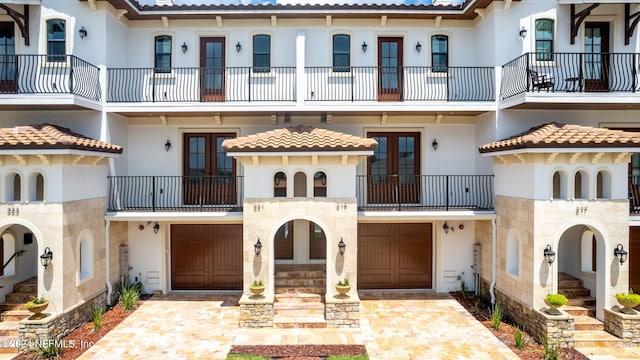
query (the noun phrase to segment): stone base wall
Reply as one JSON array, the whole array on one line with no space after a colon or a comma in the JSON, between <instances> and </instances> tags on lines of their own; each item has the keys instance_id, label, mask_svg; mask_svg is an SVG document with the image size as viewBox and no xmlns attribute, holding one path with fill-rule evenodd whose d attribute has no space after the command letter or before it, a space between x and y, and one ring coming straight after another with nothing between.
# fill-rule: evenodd
<instances>
[{"instance_id":1,"label":"stone base wall","mask_svg":"<svg viewBox=\"0 0 640 360\"><path fill-rule=\"evenodd\" d=\"M240 328L256 328L273 327L274 310L273 303L240 303L240 319L239 324Z\"/></svg>"},{"instance_id":2,"label":"stone base wall","mask_svg":"<svg viewBox=\"0 0 640 360\"><path fill-rule=\"evenodd\" d=\"M495 290L496 302L502 307L504 314L533 336L536 341L546 338L550 345L556 345L562 347L569 347L573 348L575 345L573 334L574 328L574 318L568 314L564 313L560 316L551 316L531 308L524 304L517 301L496 288ZM481 296L489 299L489 287L490 283L481 278Z\"/></svg>"},{"instance_id":3,"label":"stone base wall","mask_svg":"<svg viewBox=\"0 0 640 360\"><path fill-rule=\"evenodd\" d=\"M605 309L604 310L604 321L605 331L606 331L622 339L624 346L633 347L640 347L640 312L636 315L624 314L614 310Z\"/></svg>"},{"instance_id":4,"label":"stone base wall","mask_svg":"<svg viewBox=\"0 0 640 360\"><path fill-rule=\"evenodd\" d=\"M347 302L333 303L327 302L325 306L325 318L327 323L327 327L332 328L360 328L360 305L358 301L355 302Z\"/></svg>"},{"instance_id":5,"label":"stone base wall","mask_svg":"<svg viewBox=\"0 0 640 360\"><path fill-rule=\"evenodd\" d=\"M42 344L50 340L60 340L74 329L90 319L92 310L97 307L105 307L106 303L106 292L102 292L93 298L54 317L47 317L43 319L35 320L24 319L20 322L19 335L21 351L25 351L38 343ZM69 343L65 346L71 346Z\"/></svg>"}]
</instances>

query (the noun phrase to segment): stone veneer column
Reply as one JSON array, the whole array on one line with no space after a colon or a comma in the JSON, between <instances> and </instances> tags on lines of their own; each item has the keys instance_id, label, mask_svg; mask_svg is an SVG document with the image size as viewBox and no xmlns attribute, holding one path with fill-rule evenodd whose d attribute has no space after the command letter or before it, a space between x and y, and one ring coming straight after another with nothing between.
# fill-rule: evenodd
<instances>
[{"instance_id":1,"label":"stone veneer column","mask_svg":"<svg viewBox=\"0 0 640 360\"><path fill-rule=\"evenodd\" d=\"M534 336L539 340L546 339L549 345L555 345L561 347L575 348L574 331L574 317L562 311L561 310L562 315L550 315L534 309L534 316L535 320L534 327Z\"/></svg>"},{"instance_id":2,"label":"stone veneer column","mask_svg":"<svg viewBox=\"0 0 640 360\"><path fill-rule=\"evenodd\" d=\"M339 295L331 296L333 297L327 296L325 299L325 318L327 323L327 327L332 328L360 328L360 301L357 293L352 289L348 296Z\"/></svg>"},{"instance_id":3,"label":"stone veneer column","mask_svg":"<svg viewBox=\"0 0 640 360\"><path fill-rule=\"evenodd\" d=\"M274 296L267 297L261 296L249 296L244 294L239 301L240 309L240 317L239 326L242 328L254 328L273 327L274 311Z\"/></svg>"},{"instance_id":4,"label":"stone veneer column","mask_svg":"<svg viewBox=\"0 0 640 360\"><path fill-rule=\"evenodd\" d=\"M636 347L640 347L640 313L636 313L635 315L621 313L618 311L616 306L613 310L604 309L604 321L605 331L606 331L622 339L625 346Z\"/></svg>"}]
</instances>

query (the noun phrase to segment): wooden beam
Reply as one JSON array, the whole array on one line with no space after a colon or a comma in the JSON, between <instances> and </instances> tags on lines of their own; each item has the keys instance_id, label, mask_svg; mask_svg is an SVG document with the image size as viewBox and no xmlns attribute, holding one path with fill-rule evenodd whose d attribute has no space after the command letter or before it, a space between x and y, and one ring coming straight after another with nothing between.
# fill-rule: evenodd
<instances>
[{"instance_id":1,"label":"wooden beam","mask_svg":"<svg viewBox=\"0 0 640 360\"><path fill-rule=\"evenodd\" d=\"M577 160L582 154L583 153L574 153L570 158L568 162L571 164L575 164Z\"/></svg>"},{"instance_id":2,"label":"wooden beam","mask_svg":"<svg viewBox=\"0 0 640 360\"><path fill-rule=\"evenodd\" d=\"M86 156L84 155L79 155L77 156L76 156L72 163L73 166L75 166Z\"/></svg>"},{"instance_id":3,"label":"wooden beam","mask_svg":"<svg viewBox=\"0 0 640 360\"><path fill-rule=\"evenodd\" d=\"M387 23L387 17L388 16L384 15L382 16L381 17L381 21L380 23L381 27L386 27Z\"/></svg>"},{"instance_id":4,"label":"wooden beam","mask_svg":"<svg viewBox=\"0 0 640 360\"><path fill-rule=\"evenodd\" d=\"M597 164L602 157L606 153L602 152L598 152L600 153L595 153L592 158L591 163L593 164Z\"/></svg>"},{"instance_id":5,"label":"wooden beam","mask_svg":"<svg viewBox=\"0 0 640 360\"><path fill-rule=\"evenodd\" d=\"M214 123L217 125L221 125L222 124L221 115L217 114L213 116Z\"/></svg>"},{"instance_id":6,"label":"wooden beam","mask_svg":"<svg viewBox=\"0 0 640 360\"><path fill-rule=\"evenodd\" d=\"M326 27L331 27L332 25L332 17L331 15L327 15L325 19L326 25Z\"/></svg>"},{"instance_id":7,"label":"wooden beam","mask_svg":"<svg viewBox=\"0 0 640 360\"><path fill-rule=\"evenodd\" d=\"M629 45L631 36L632 37L635 30L640 20L640 10L633 13L630 12L630 4L625 2L625 45Z\"/></svg>"},{"instance_id":8,"label":"wooden beam","mask_svg":"<svg viewBox=\"0 0 640 360\"><path fill-rule=\"evenodd\" d=\"M436 28L440 28L441 27L442 17L443 16L436 16L435 21L435 26Z\"/></svg>"},{"instance_id":9,"label":"wooden beam","mask_svg":"<svg viewBox=\"0 0 640 360\"><path fill-rule=\"evenodd\" d=\"M482 19L480 20L484 20L485 16L485 9L481 9L477 8L473 11Z\"/></svg>"},{"instance_id":10,"label":"wooden beam","mask_svg":"<svg viewBox=\"0 0 640 360\"><path fill-rule=\"evenodd\" d=\"M507 158L506 157L501 155L497 155L496 158L501 161L503 165L508 165L509 163Z\"/></svg>"},{"instance_id":11,"label":"wooden beam","mask_svg":"<svg viewBox=\"0 0 640 360\"><path fill-rule=\"evenodd\" d=\"M341 165L346 166L348 163L348 155L342 155L341 158Z\"/></svg>"},{"instance_id":12,"label":"wooden beam","mask_svg":"<svg viewBox=\"0 0 640 360\"><path fill-rule=\"evenodd\" d=\"M435 120L436 125L439 125L443 119L444 115L442 114L437 114Z\"/></svg>"},{"instance_id":13,"label":"wooden beam","mask_svg":"<svg viewBox=\"0 0 640 360\"><path fill-rule=\"evenodd\" d=\"M288 166L289 162L288 163L289 157L285 155L283 155L282 158L282 162L283 166Z\"/></svg>"},{"instance_id":14,"label":"wooden beam","mask_svg":"<svg viewBox=\"0 0 640 360\"><path fill-rule=\"evenodd\" d=\"M93 161L92 165L94 166L98 165L101 160L105 158L103 157L95 157L97 158Z\"/></svg>"},{"instance_id":15,"label":"wooden beam","mask_svg":"<svg viewBox=\"0 0 640 360\"><path fill-rule=\"evenodd\" d=\"M318 155L312 155L312 166L317 166L318 164Z\"/></svg>"},{"instance_id":16,"label":"wooden beam","mask_svg":"<svg viewBox=\"0 0 640 360\"><path fill-rule=\"evenodd\" d=\"M512 0L505 0L503 9L505 10L509 10L512 2Z\"/></svg>"},{"instance_id":17,"label":"wooden beam","mask_svg":"<svg viewBox=\"0 0 640 360\"><path fill-rule=\"evenodd\" d=\"M124 15L126 15L128 12L128 10L124 9L121 9L117 11L117 15L116 16L119 21Z\"/></svg>"},{"instance_id":18,"label":"wooden beam","mask_svg":"<svg viewBox=\"0 0 640 360\"><path fill-rule=\"evenodd\" d=\"M21 167L22 166L26 166L26 164L27 164L25 159L22 155L16 154L12 154L15 159L17 160Z\"/></svg>"},{"instance_id":19,"label":"wooden beam","mask_svg":"<svg viewBox=\"0 0 640 360\"><path fill-rule=\"evenodd\" d=\"M332 123L332 119L333 115L331 114L327 114L326 117L326 124L330 124Z\"/></svg>"},{"instance_id":20,"label":"wooden beam","mask_svg":"<svg viewBox=\"0 0 640 360\"><path fill-rule=\"evenodd\" d=\"M252 162L253 166L258 166L259 164L259 157L257 156L252 156Z\"/></svg>"},{"instance_id":21,"label":"wooden beam","mask_svg":"<svg viewBox=\"0 0 640 360\"><path fill-rule=\"evenodd\" d=\"M271 116L270 114L271 122L274 125L278 124L277 123L277 116L276 114L272 114Z\"/></svg>"},{"instance_id":22,"label":"wooden beam","mask_svg":"<svg viewBox=\"0 0 640 360\"><path fill-rule=\"evenodd\" d=\"M386 125L388 121L388 115L385 113L384 112L381 116L380 121L381 125Z\"/></svg>"},{"instance_id":23,"label":"wooden beam","mask_svg":"<svg viewBox=\"0 0 640 360\"><path fill-rule=\"evenodd\" d=\"M591 5L577 13L576 14L575 8L575 4L570 4L570 44L575 44L575 37L576 37L581 24L590 13L594 9L600 5L597 3Z\"/></svg>"},{"instance_id":24,"label":"wooden beam","mask_svg":"<svg viewBox=\"0 0 640 360\"><path fill-rule=\"evenodd\" d=\"M29 6L24 4L23 11L23 15L13 9L4 4L0 4L0 8L6 11L8 16L12 18L18 26L20 30L26 46L30 46L29 33Z\"/></svg>"},{"instance_id":25,"label":"wooden beam","mask_svg":"<svg viewBox=\"0 0 640 360\"><path fill-rule=\"evenodd\" d=\"M627 152L623 152L623 153L618 154L614 160L614 164L620 164L624 159L630 155L631 154ZM628 160L627 161L628 163Z\"/></svg>"},{"instance_id":26,"label":"wooden beam","mask_svg":"<svg viewBox=\"0 0 640 360\"><path fill-rule=\"evenodd\" d=\"M223 24L222 17L218 15L218 16L215 17L217 26L218 28L222 28L223 26Z\"/></svg>"},{"instance_id":27,"label":"wooden beam","mask_svg":"<svg viewBox=\"0 0 640 360\"><path fill-rule=\"evenodd\" d=\"M168 124L167 117L164 115L160 115L159 117L162 124L162 125L166 125Z\"/></svg>"},{"instance_id":28,"label":"wooden beam","mask_svg":"<svg viewBox=\"0 0 640 360\"><path fill-rule=\"evenodd\" d=\"M271 26L275 28L276 26L277 28L277 17L276 15L272 15L271 18Z\"/></svg>"},{"instance_id":29,"label":"wooden beam","mask_svg":"<svg viewBox=\"0 0 640 360\"><path fill-rule=\"evenodd\" d=\"M36 156L40 159L41 163L45 166L49 166L50 164L49 158L46 155L42 154L37 154Z\"/></svg>"},{"instance_id":30,"label":"wooden beam","mask_svg":"<svg viewBox=\"0 0 640 360\"><path fill-rule=\"evenodd\" d=\"M516 153L512 155L519 160L521 164L526 164L526 160L522 154Z\"/></svg>"},{"instance_id":31,"label":"wooden beam","mask_svg":"<svg viewBox=\"0 0 640 360\"><path fill-rule=\"evenodd\" d=\"M556 158L557 158L559 154L558 152L554 152L547 155L546 163L549 164L553 163Z\"/></svg>"},{"instance_id":32,"label":"wooden beam","mask_svg":"<svg viewBox=\"0 0 640 360\"><path fill-rule=\"evenodd\" d=\"M162 16L161 18L163 25L164 28L169 28L169 20L167 16Z\"/></svg>"},{"instance_id":33,"label":"wooden beam","mask_svg":"<svg viewBox=\"0 0 640 360\"><path fill-rule=\"evenodd\" d=\"M89 6L92 11L96 11L97 10L96 1L97 0L88 0L88 2Z\"/></svg>"}]
</instances>

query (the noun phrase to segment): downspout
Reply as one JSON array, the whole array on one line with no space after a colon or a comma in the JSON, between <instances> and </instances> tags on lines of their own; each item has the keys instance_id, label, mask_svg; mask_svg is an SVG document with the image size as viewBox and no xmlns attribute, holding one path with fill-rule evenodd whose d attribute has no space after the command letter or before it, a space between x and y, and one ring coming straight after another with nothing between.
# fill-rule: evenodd
<instances>
[{"instance_id":1,"label":"downspout","mask_svg":"<svg viewBox=\"0 0 640 360\"><path fill-rule=\"evenodd\" d=\"M112 286L110 280L110 220L106 220L105 231L105 252L106 256L105 263L105 274L107 291L107 295L106 302L107 306L111 306Z\"/></svg>"},{"instance_id":2,"label":"downspout","mask_svg":"<svg viewBox=\"0 0 640 360\"><path fill-rule=\"evenodd\" d=\"M496 255L497 247L497 231L496 218L491 220L492 226L492 278L489 291L491 296L491 304L495 304L496 300L495 295L496 275L497 267L497 253Z\"/></svg>"}]
</instances>

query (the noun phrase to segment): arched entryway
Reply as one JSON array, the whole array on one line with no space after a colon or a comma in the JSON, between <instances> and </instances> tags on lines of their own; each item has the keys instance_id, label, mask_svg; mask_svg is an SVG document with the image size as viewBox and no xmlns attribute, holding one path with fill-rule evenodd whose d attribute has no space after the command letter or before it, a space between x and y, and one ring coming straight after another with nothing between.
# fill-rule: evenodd
<instances>
[{"instance_id":1,"label":"arched entryway","mask_svg":"<svg viewBox=\"0 0 640 360\"><path fill-rule=\"evenodd\" d=\"M40 265L38 243L39 232L31 224L11 223L6 222L0 225L0 287L0 303L12 301L5 296L8 294L14 292L14 285L22 283L29 284L20 287L19 291L25 295L38 296L38 283L37 278Z\"/></svg>"},{"instance_id":2,"label":"arched entryway","mask_svg":"<svg viewBox=\"0 0 640 360\"><path fill-rule=\"evenodd\" d=\"M274 256L276 264L326 264L326 235L322 227L312 221L301 219L297 219L288 221L279 227L274 237Z\"/></svg>"},{"instance_id":3,"label":"arched entryway","mask_svg":"<svg viewBox=\"0 0 640 360\"><path fill-rule=\"evenodd\" d=\"M588 315L602 319L604 315L602 310L605 298L604 290L606 281L605 270L608 265L606 261L605 241L600 231L589 225L584 224L572 226L564 231L558 240L557 269L557 292L565 295L570 299L574 299L571 303L588 309Z\"/></svg>"}]
</instances>

